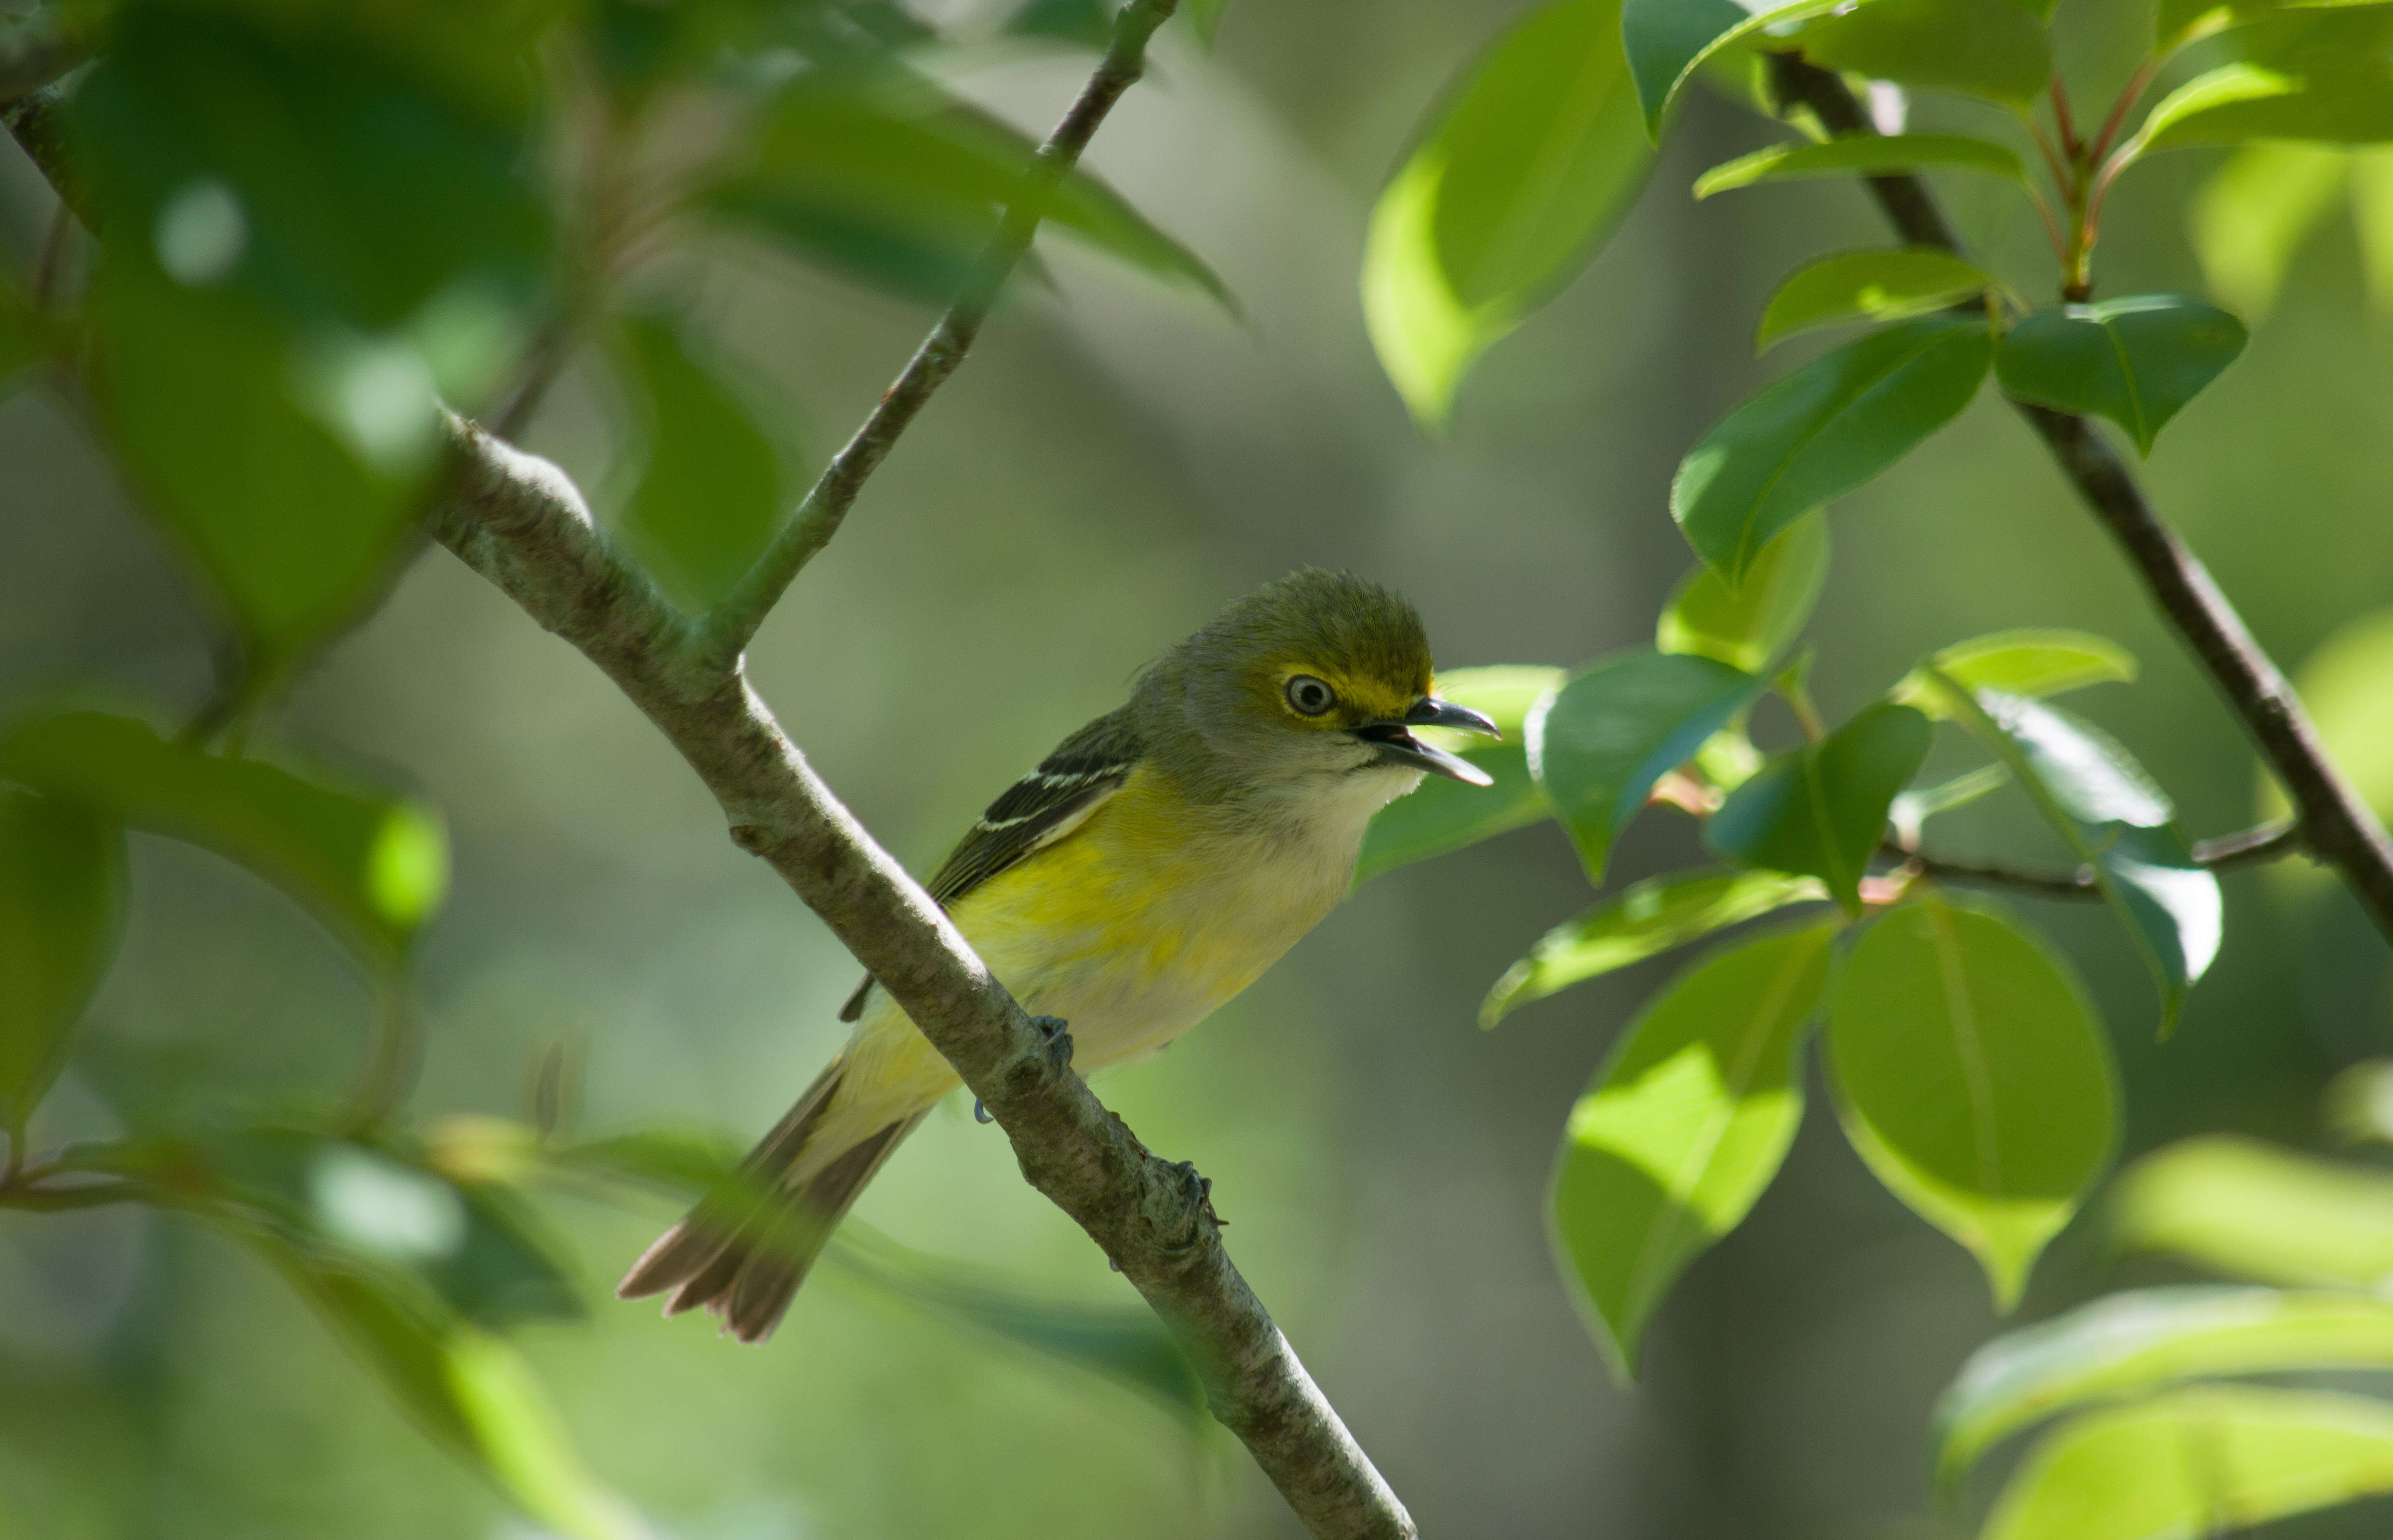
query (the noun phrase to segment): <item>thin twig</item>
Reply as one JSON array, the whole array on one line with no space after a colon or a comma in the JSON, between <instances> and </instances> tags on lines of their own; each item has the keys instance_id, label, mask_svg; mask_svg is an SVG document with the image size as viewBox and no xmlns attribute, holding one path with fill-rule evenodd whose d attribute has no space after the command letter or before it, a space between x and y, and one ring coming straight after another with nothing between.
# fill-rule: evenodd
<instances>
[{"instance_id":1,"label":"thin twig","mask_svg":"<svg viewBox=\"0 0 2393 1540\"><path fill-rule=\"evenodd\" d=\"M2073 869L2030 868L1930 855L1889 840L1880 846L1880 854L1929 878L1979 883L2057 900L2099 902L2103 896L2094 868L2083 865ZM2192 845L2193 865L2214 871L2274 860L2299 852L2302 846L2298 827L2289 819L2278 821Z\"/></svg>"},{"instance_id":2,"label":"thin twig","mask_svg":"<svg viewBox=\"0 0 2393 1540\"><path fill-rule=\"evenodd\" d=\"M1037 153L1020 198L1008 210L954 299L861 427L830 463L766 550L700 625L700 647L707 660L725 665L744 648L791 582L836 533L863 486L935 391L953 373L975 341L1000 288L1027 252L1046 209L1115 103L1144 73L1145 47L1153 33L1172 12L1178 0L1131 0L1118 14L1110 48L1073 105Z\"/></svg>"},{"instance_id":3,"label":"thin twig","mask_svg":"<svg viewBox=\"0 0 2393 1540\"><path fill-rule=\"evenodd\" d=\"M2302 844L2341 874L2382 933L2393 941L2393 842L2328 755L2299 698L2204 568L2146 500L2128 466L2086 418L2015 401L2087 505L2111 532L2158 606L2206 671L2282 783L2298 815ZM1858 103L1837 76L1788 55L1772 55L1773 84L1781 100L1808 105L1834 134L1873 132ZM1898 175L1870 178L1884 213L1904 240L1963 254L1924 187L1915 176Z\"/></svg>"}]
</instances>

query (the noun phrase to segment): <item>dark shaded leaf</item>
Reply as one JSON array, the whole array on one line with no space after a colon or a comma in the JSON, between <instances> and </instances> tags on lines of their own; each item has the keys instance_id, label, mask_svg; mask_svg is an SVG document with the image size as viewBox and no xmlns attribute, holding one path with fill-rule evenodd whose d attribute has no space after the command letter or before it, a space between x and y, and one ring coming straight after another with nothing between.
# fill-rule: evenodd
<instances>
[{"instance_id":1,"label":"dark shaded leaf","mask_svg":"<svg viewBox=\"0 0 2393 1540\"><path fill-rule=\"evenodd\" d=\"M1781 755L1737 789L1706 824L1706 846L1739 865L1819 878L1850 915L1860 916L1859 884L1869 857L1886 834L1890 804L1923 763L1931 733L1928 718L1911 707L1883 702L1865 709L1821 743Z\"/></svg>"},{"instance_id":2,"label":"dark shaded leaf","mask_svg":"<svg viewBox=\"0 0 2393 1540\"><path fill-rule=\"evenodd\" d=\"M1952 91L1979 97L2019 108L2033 107L2046 90L2053 72L2052 44L2039 18L2013 0L1879 0L1872 4L1810 22L1789 39L1811 61L1835 70L1916 88Z\"/></svg>"},{"instance_id":3,"label":"dark shaded leaf","mask_svg":"<svg viewBox=\"0 0 2393 1540\"><path fill-rule=\"evenodd\" d=\"M2245 329L2233 316L2206 304L2177 296L2140 296L2036 313L2006 333L1996 359L1996 374L2003 390L2018 398L2053 409L2106 417L2126 430L2147 455L2159 431L2241 353L2246 340Z\"/></svg>"},{"instance_id":4,"label":"dark shaded leaf","mask_svg":"<svg viewBox=\"0 0 2393 1540\"><path fill-rule=\"evenodd\" d=\"M1770 4L1768 0L1624 0L1621 14L1625 50L1649 136L1658 140L1665 112L1693 71L1723 48L1766 29L1833 10L1841 0L1798 0L1790 4Z\"/></svg>"},{"instance_id":5,"label":"dark shaded leaf","mask_svg":"<svg viewBox=\"0 0 2393 1540\"><path fill-rule=\"evenodd\" d=\"M73 803L23 792L0 790L0 1130L19 1134L64 1064L72 1035L113 957L121 934L126 881L124 837L116 824Z\"/></svg>"}]
</instances>

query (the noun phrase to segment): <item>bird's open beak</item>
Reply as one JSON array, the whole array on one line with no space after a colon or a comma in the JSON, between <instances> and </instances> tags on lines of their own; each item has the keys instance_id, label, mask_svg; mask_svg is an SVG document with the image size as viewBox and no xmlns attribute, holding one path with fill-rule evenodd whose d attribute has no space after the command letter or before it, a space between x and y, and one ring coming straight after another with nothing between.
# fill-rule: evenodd
<instances>
[{"instance_id":1,"label":"bird's open beak","mask_svg":"<svg viewBox=\"0 0 2393 1540\"><path fill-rule=\"evenodd\" d=\"M1480 712L1432 697L1425 697L1415 702L1401 720L1368 724L1354 730L1356 737L1379 747L1382 762L1409 765L1481 788L1493 784L1493 777L1463 758L1421 741L1409 730L1416 726L1432 726L1467 731L1500 739L1501 734L1494 722Z\"/></svg>"}]
</instances>

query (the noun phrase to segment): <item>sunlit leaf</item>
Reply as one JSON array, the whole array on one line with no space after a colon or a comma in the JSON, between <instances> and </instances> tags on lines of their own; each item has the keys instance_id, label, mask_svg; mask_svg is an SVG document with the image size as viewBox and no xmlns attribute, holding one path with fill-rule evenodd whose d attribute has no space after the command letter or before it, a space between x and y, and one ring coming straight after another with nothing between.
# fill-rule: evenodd
<instances>
[{"instance_id":1,"label":"sunlit leaf","mask_svg":"<svg viewBox=\"0 0 2393 1540\"><path fill-rule=\"evenodd\" d=\"M617 353L619 371L646 425L646 459L621 518L634 552L677 602L694 612L725 596L761 552L790 509L780 445L759 422L738 386L679 324L661 317L637 316L625 319Z\"/></svg>"},{"instance_id":2,"label":"sunlit leaf","mask_svg":"<svg viewBox=\"0 0 2393 1540\"><path fill-rule=\"evenodd\" d=\"M1943 309L1991 288L1993 281L1978 267L1933 247L1845 252L1820 258L1789 275L1767 302L1757 330L1755 346L1758 353L1788 335L1804 330L1855 321L1894 320ZM1991 0L2007 7L2012 0Z\"/></svg>"},{"instance_id":3,"label":"sunlit leaf","mask_svg":"<svg viewBox=\"0 0 2393 1540\"><path fill-rule=\"evenodd\" d=\"M2107 417L2129 433L2146 455L2161 429L2241 353L2247 337L2243 324L2226 311L2180 296L2149 295L2037 312L2005 333L1994 365L2001 388L2015 398L2056 410Z\"/></svg>"},{"instance_id":4,"label":"sunlit leaf","mask_svg":"<svg viewBox=\"0 0 2393 1540\"><path fill-rule=\"evenodd\" d=\"M1994 1339L1974 1352L1938 1405L1934 1436L1941 1479L1955 1484L1987 1449L2021 1428L2091 1402L2118 1398L2188 1378L2355 1367L2393 1368L2393 1303L2348 1295L2285 1292L2254 1287L2191 1286L2141 1289L2106 1296L2054 1319Z\"/></svg>"},{"instance_id":5,"label":"sunlit leaf","mask_svg":"<svg viewBox=\"0 0 2393 1540\"><path fill-rule=\"evenodd\" d=\"M19 1134L64 1064L72 1035L111 960L121 933L126 878L123 833L112 822L75 803L24 792L0 790L0 1131Z\"/></svg>"},{"instance_id":6,"label":"sunlit leaf","mask_svg":"<svg viewBox=\"0 0 2393 1540\"><path fill-rule=\"evenodd\" d=\"M2254 322L2265 317L2273 307L2295 253L2334 205L2345 184L2349 157L2340 150L2317 146L2271 142L2246 146L2222 163L2199 189L2189 207L2190 234L2209 292Z\"/></svg>"},{"instance_id":7,"label":"sunlit leaf","mask_svg":"<svg viewBox=\"0 0 2393 1540\"><path fill-rule=\"evenodd\" d=\"M1423 736L1458 753L1492 777L1494 784L1477 788L1434 776L1377 814L1366 832L1356 871L1356 881L1542 820L1550 813L1544 794L1528 771L1523 722L1539 698L1563 683L1563 670L1540 666L1494 666L1441 672L1434 687L1441 698L1483 712L1495 722L1502 735L1500 741L1423 729Z\"/></svg>"},{"instance_id":8,"label":"sunlit leaf","mask_svg":"<svg viewBox=\"0 0 2393 1540\"><path fill-rule=\"evenodd\" d=\"M2005 1489L1981 1533L1982 1540L2159 1540L2238 1531L2393 1488L2393 1407L2359 1396L2221 1386L2182 1390L2119 1409L2086 1414L2041 1441Z\"/></svg>"},{"instance_id":9,"label":"sunlit leaf","mask_svg":"<svg viewBox=\"0 0 2393 1540\"><path fill-rule=\"evenodd\" d=\"M1380 361L1417 418L1442 424L1462 379L1480 354L1577 274L1641 185L1652 158L1620 50L1619 0L1561 0L1518 20L1468 68L1438 118L1382 193L1372 216L1361 276L1366 316Z\"/></svg>"},{"instance_id":10,"label":"sunlit leaf","mask_svg":"<svg viewBox=\"0 0 2393 1540\"><path fill-rule=\"evenodd\" d=\"M1661 612L1656 627L1656 647L1662 653L1707 656L1750 673L1760 673L1782 655L1809 621L1824 583L1829 562L1829 539L1824 516L1816 515L1798 520L1771 541L1734 587L1709 567L1699 567L1682 580Z\"/></svg>"},{"instance_id":11,"label":"sunlit leaf","mask_svg":"<svg viewBox=\"0 0 2393 1540\"><path fill-rule=\"evenodd\" d=\"M0 746L0 773L133 826L189 841L251 868L311 907L380 968L395 965L445 894L448 871L447 836L436 814L423 804L255 760L229 760L161 740L146 724L86 711L50 718L22 728Z\"/></svg>"},{"instance_id":12,"label":"sunlit leaf","mask_svg":"<svg viewBox=\"0 0 2393 1540\"><path fill-rule=\"evenodd\" d=\"M1996 176L2026 185L2026 168L2015 151L1994 142L1960 136L1863 134L1815 143L1777 144L1713 167L1696 179L1693 191L1696 199L1767 182L1853 174L1869 175L1923 169L1960 170Z\"/></svg>"},{"instance_id":13,"label":"sunlit leaf","mask_svg":"<svg viewBox=\"0 0 2393 1540\"><path fill-rule=\"evenodd\" d=\"M2287 7L2240 29L2230 40L2242 59L2210 71L2180 86L2154 107L2127 152L2132 156L2171 148L2274 139L2362 145L2393 139L2393 18L2383 6Z\"/></svg>"},{"instance_id":14,"label":"sunlit leaf","mask_svg":"<svg viewBox=\"0 0 2393 1540\"><path fill-rule=\"evenodd\" d=\"M1968 405L1992 359L1994 338L1982 321L1937 317L1911 320L1871 333L1805 364L1732 411L1682 461L1671 489L1672 516L1699 556L1731 581L1737 581L1769 541L1803 514L1864 484L1897 462Z\"/></svg>"},{"instance_id":15,"label":"sunlit leaf","mask_svg":"<svg viewBox=\"0 0 2393 1540\"><path fill-rule=\"evenodd\" d=\"M1615 897L1548 933L1497 981L1480 1008L1480 1025L1491 1028L1518 1007L1717 932L1795 904L1824 900L1829 894L1815 880L1770 871L1727 873L1708 870L1661 875L1633 883Z\"/></svg>"},{"instance_id":16,"label":"sunlit leaf","mask_svg":"<svg viewBox=\"0 0 2393 1540\"><path fill-rule=\"evenodd\" d=\"M2213 1135L2178 1142L2141 1159L2121 1176L2112 1195L2113 1237L2125 1250L2167 1251L2224 1275L2257 1282L2381 1292L2393 1278L2393 1175L2363 1167L2328 1162L2236 1136Z\"/></svg>"},{"instance_id":17,"label":"sunlit leaf","mask_svg":"<svg viewBox=\"0 0 2393 1540\"><path fill-rule=\"evenodd\" d=\"M1929 743L1929 719L1908 706L1880 701L1859 713L1823 741L1777 757L1736 790L1706 824L1706 846L1738 865L1817 877L1851 916L1860 915L1859 885L1869 858L1886 834L1890 804L1920 766Z\"/></svg>"},{"instance_id":18,"label":"sunlit leaf","mask_svg":"<svg viewBox=\"0 0 2393 1540\"><path fill-rule=\"evenodd\" d=\"M1942 693L1929 676L1935 672L1971 690L1994 690L2009 696L2037 698L2108 682L2132 683L2138 675L2137 659L2116 643L2090 633L2054 629L2021 629L1986 634L1942 647L1904 676L1890 693L1890 697L1942 720L1946 714Z\"/></svg>"},{"instance_id":19,"label":"sunlit leaf","mask_svg":"<svg viewBox=\"0 0 2393 1540\"><path fill-rule=\"evenodd\" d=\"M1718 51L1761 31L1832 10L1841 0L1808 0L1773 4L1767 0L1625 0L1620 12L1625 47L1648 135L1657 139L1666 111L1694 70Z\"/></svg>"},{"instance_id":20,"label":"sunlit leaf","mask_svg":"<svg viewBox=\"0 0 2393 1540\"><path fill-rule=\"evenodd\" d=\"M1529 767L1565 829L1570 832L1591 880L1601 883L1614 838L1645 803L1656 780L1687 760L1758 698L1766 682L1710 658L1638 651L1602 661L1574 677L1528 720L1524 733Z\"/></svg>"},{"instance_id":21,"label":"sunlit leaf","mask_svg":"<svg viewBox=\"0 0 2393 1540\"><path fill-rule=\"evenodd\" d=\"M1847 959L1836 995L1828 1038L1832 1077L1847 1135L1874 1172L1903 1202L1974 1253L1984 1266L1998 1309L2010 1309L2043 1246L2067 1222L2110 1155L2116 1131L2116 1095L2109 1051L2092 1007L2072 969L2042 942L1991 909L1958 907L1932 893L1876 920Z\"/></svg>"},{"instance_id":22,"label":"sunlit leaf","mask_svg":"<svg viewBox=\"0 0 2393 1540\"><path fill-rule=\"evenodd\" d=\"M1579 1287L1589 1327L1622 1376L1633 1375L1646 1322L1686 1265L1740 1222L1776 1172L1800 1120L1803 1098L1796 1057L1827 978L1834 932L1819 927L1752 943L1710 959L1681 977L1649 1005L1570 1115L1552 1182L1550 1220L1557 1258Z\"/></svg>"},{"instance_id":23,"label":"sunlit leaf","mask_svg":"<svg viewBox=\"0 0 2393 1540\"><path fill-rule=\"evenodd\" d=\"M2051 43L2040 18L2014 0L1880 0L1807 23L1789 39L1812 62L1837 71L1922 89L1955 91L2018 107L2033 106L2048 86L2053 71Z\"/></svg>"}]
</instances>

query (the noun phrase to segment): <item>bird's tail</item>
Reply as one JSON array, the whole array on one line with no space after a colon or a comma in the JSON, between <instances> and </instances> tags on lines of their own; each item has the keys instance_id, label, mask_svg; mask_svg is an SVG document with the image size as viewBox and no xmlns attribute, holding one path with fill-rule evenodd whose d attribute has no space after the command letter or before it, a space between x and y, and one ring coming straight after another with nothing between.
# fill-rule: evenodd
<instances>
[{"instance_id":1,"label":"bird's tail","mask_svg":"<svg viewBox=\"0 0 2393 1540\"><path fill-rule=\"evenodd\" d=\"M742 1161L733 1183L705 1199L647 1249L617 1286L618 1297L629 1299L673 1290L664 1311L669 1315L702 1306L723 1317L727 1330L745 1342L768 1338L843 1215L894 1149L922 1120L921 1113L893 1123L816 1168L802 1182L788 1180L842 1082L845 1055L832 1062L778 1125Z\"/></svg>"}]
</instances>

